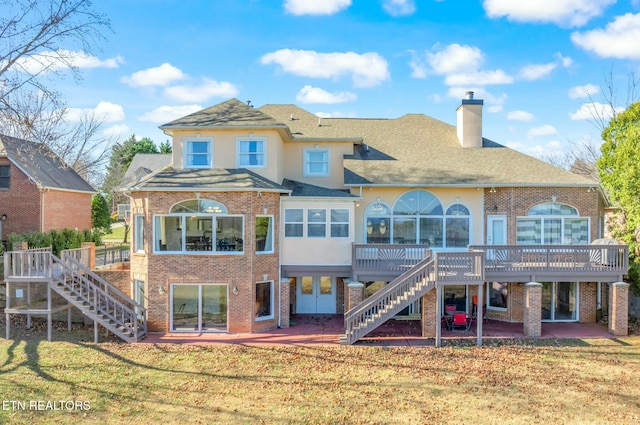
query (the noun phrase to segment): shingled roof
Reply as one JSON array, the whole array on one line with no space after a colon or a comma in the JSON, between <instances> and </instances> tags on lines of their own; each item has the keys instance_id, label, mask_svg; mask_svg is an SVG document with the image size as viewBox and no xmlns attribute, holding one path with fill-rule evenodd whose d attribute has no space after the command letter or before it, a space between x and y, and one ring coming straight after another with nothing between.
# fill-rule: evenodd
<instances>
[{"instance_id":1,"label":"shingled roof","mask_svg":"<svg viewBox=\"0 0 640 425\"><path fill-rule=\"evenodd\" d=\"M294 137L334 140L361 137L363 143L356 147L355 154L344 159L346 185L396 186L458 186L462 187L521 186L593 186L598 184L592 180L552 165L490 140L483 139L483 148L463 148L458 141L456 127L422 114L409 114L393 119L327 118L322 119L294 105L266 105L258 109L278 121L286 122Z\"/></svg>"},{"instance_id":2,"label":"shingled roof","mask_svg":"<svg viewBox=\"0 0 640 425\"><path fill-rule=\"evenodd\" d=\"M0 156L5 156L41 188L65 190L94 193L95 189L71 168L66 164L46 145L4 135L0 135Z\"/></svg>"},{"instance_id":3,"label":"shingled roof","mask_svg":"<svg viewBox=\"0 0 640 425\"><path fill-rule=\"evenodd\" d=\"M175 120L160 126L160 129L165 130L188 128L218 128L243 126L256 127L273 127L286 128L286 125L261 111L234 98Z\"/></svg>"},{"instance_id":4,"label":"shingled roof","mask_svg":"<svg viewBox=\"0 0 640 425\"><path fill-rule=\"evenodd\" d=\"M144 178L136 184L128 188L128 190L156 191L207 190L223 190L227 191L242 190L250 190L289 193L289 189L244 168L234 169L215 168L211 169L176 169L171 166L168 166Z\"/></svg>"}]
</instances>

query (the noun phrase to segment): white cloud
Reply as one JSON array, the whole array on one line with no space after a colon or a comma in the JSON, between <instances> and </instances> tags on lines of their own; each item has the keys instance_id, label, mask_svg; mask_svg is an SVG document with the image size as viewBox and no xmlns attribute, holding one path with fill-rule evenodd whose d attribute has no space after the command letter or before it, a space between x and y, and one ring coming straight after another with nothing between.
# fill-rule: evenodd
<instances>
[{"instance_id":1,"label":"white cloud","mask_svg":"<svg viewBox=\"0 0 640 425\"><path fill-rule=\"evenodd\" d=\"M150 122L161 124L163 124L190 114L203 109L203 107L196 104L191 105L173 106L162 106L144 114L138 118L139 121Z\"/></svg>"},{"instance_id":2,"label":"white cloud","mask_svg":"<svg viewBox=\"0 0 640 425\"><path fill-rule=\"evenodd\" d=\"M351 0L285 0L284 5L285 11L296 16L305 15L331 15L339 12L347 8L351 5Z\"/></svg>"},{"instance_id":3,"label":"white cloud","mask_svg":"<svg viewBox=\"0 0 640 425\"><path fill-rule=\"evenodd\" d=\"M545 77L549 75L557 67L557 63L548 63L546 64L540 64L528 65L522 68L519 73L519 78L523 80L531 81L540 79Z\"/></svg>"},{"instance_id":4,"label":"white cloud","mask_svg":"<svg viewBox=\"0 0 640 425\"><path fill-rule=\"evenodd\" d=\"M168 87L164 90L166 96L173 100L181 102L203 102L213 97L235 97L238 93L238 89L231 83L223 81L224 82L218 82L210 79L204 78L202 84L198 85L184 85Z\"/></svg>"},{"instance_id":5,"label":"white cloud","mask_svg":"<svg viewBox=\"0 0 640 425\"><path fill-rule=\"evenodd\" d=\"M277 51L265 54L260 60L262 64L278 64L284 72L300 76L315 78L337 78L343 75L351 75L355 87L370 87L375 86L390 78L387 61L381 56L374 52L360 54L352 52L319 53L311 50L302 50L282 49Z\"/></svg>"},{"instance_id":6,"label":"white cloud","mask_svg":"<svg viewBox=\"0 0 640 425\"><path fill-rule=\"evenodd\" d=\"M135 72L129 76L121 78L123 82L133 87L154 86L165 86L175 81L185 79L186 75L179 69L168 63L164 63L159 66Z\"/></svg>"},{"instance_id":7,"label":"white cloud","mask_svg":"<svg viewBox=\"0 0 640 425\"><path fill-rule=\"evenodd\" d=\"M114 125L107 128L103 130L103 133L106 138L119 140L129 135L131 131L129 127L125 124L117 124L119 125Z\"/></svg>"},{"instance_id":8,"label":"white cloud","mask_svg":"<svg viewBox=\"0 0 640 425\"><path fill-rule=\"evenodd\" d=\"M480 68L484 61L484 55L480 49L476 47L467 45L462 45L455 43L447 46L443 49L435 53L427 52L427 61L435 73L439 75L462 72L474 71Z\"/></svg>"},{"instance_id":9,"label":"white cloud","mask_svg":"<svg viewBox=\"0 0 640 425\"><path fill-rule=\"evenodd\" d=\"M72 67L81 68L116 68L125 61L119 56L102 60L95 56L80 51L58 50L48 54L38 54L21 58L13 65L12 69L33 74L45 72L51 72Z\"/></svg>"},{"instance_id":10,"label":"white cloud","mask_svg":"<svg viewBox=\"0 0 640 425\"><path fill-rule=\"evenodd\" d=\"M505 17L509 20L519 22L529 22L552 23L564 27L578 27L584 25L591 19L602 15L605 8L615 3L617 0L548 0L526 1L502 0L485 0L483 5L488 18L500 18Z\"/></svg>"},{"instance_id":11,"label":"white cloud","mask_svg":"<svg viewBox=\"0 0 640 425\"><path fill-rule=\"evenodd\" d=\"M614 112L611 106L609 105L598 102L584 103L576 112L569 115L572 120L592 120L596 119L598 120L602 119L607 121L613 117ZM625 108L619 107L615 107L615 113L623 112Z\"/></svg>"},{"instance_id":12,"label":"white cloud","mask_svg":"<svg viewBox=\"0 0 640 425\"><path fill-rule=\"evenodd\" d=\"M586 98L596 95L600 92L600 87L592 84L587 84L585 85L577 86L570 88L568 94L569 98L573 99Z\"/></svg>"},{"instance_id":13,"label":"white cloud","mask_svg":"<svg viewBox=\"0 0 640 425\"><path fill-rule=\"evenodd\" d=\"M445 85L454 86L488 85L493 84L509 84L513 82L513 78L500 69L494 70L480 70L485 59L482 51L478 47L454 43L434 52L426 52L426 62L421 60L415 52L410 52L413 57L409 64L412 69L412 78L425 78L429 75L445 75Z\"/></svg>"},{"instance_id":14,"label":"white cloud","mask_svg":"<svg viewBox=\"0 0 640 425\"><path fill-rule=\"evenodd\" d=\"M534 118L533 114L530 113L525 111L519 110L514 110L516 111L511 111L507 114L507 118L508 120L517 121L521 121L528 122L533 120Z\"/></svg>"},{"instance_id":15,"label":"white cloud","mask_svg":"<svg viewBox=\"0 0 640 425\"><path fill-rule=\"evenodd\" d=\"M527 138L532 139L530 138L542 137L553 136L558 134L557 130L552 126L547 124L542 126L536 127L530 129L527 134Z\"/></svg>"},{"instance_id":16,"label":"white cloud","mask_svg":"<svg viewBox=\"0 0 640 425\"><path fill-rule=\"evenodd\" d=\"M389 14L394 17L399 16L409 15L413 14L416 10L415 4L414 0L383 0L383 6L384 10Z\"/></svg>"},{"instance_id":17,"label":"white cloud","mask_svg":"<svg viewBox=\"0 0 640 425\"><path fill-rule=\"evenodd\" d=\"M638 41L640 38L640 14L634 14L629 13L617 17L607 25L605 29L597 29L589 31L572 33L571 39L574 44L603 58L629 59L636 60L640 59L640 50L638 47Z\"/></svg>"},{"instance_id":18,"label":"white cloud","mask_svg":"<svg viewBox=\"0 0 640 425\"><path fill-rule=\"evenodd\" d=\"M116 122L124 120L126 115L125 115L123 107L120 105L105 101L101 101L95 108L87 108L83 109L79 108L69 108L66 110L65 117L69 122L78 122L87 116L92 116L102 122Z\"/></svg>"},{"instance_id":19,"label":"white cloud","mask_svg":"<svg viewBox=\"0 0 640 425\"><path fill-rule=\"evenodd\" d=\"M331 104L349 102L357 100L357 95L349 92L344 92L330 93L322 89L308 85L306 85L296 94L296 100L301 103L312 103Z\"/></svg>"}]
</instances>

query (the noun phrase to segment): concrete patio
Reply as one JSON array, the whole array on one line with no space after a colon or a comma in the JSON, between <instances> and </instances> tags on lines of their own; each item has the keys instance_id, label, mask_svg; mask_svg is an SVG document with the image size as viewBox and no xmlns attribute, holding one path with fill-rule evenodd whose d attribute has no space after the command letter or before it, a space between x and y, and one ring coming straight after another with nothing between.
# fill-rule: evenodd
<instances>
[{"instance_id":1,"label":"concrete patio","mask_svg":"<svg viewBox=\"0 0 640 425\"><path fill-rule=\"evenodd\" d=\"M141 343L217 344L266 345L296 345L300 346L317 345L339 345L339 336L344 333L344 321L342 315L293 315L291 321L291 326L260 333L240 333L236 334L224 333L150 333ZM415 320L390 320L353 345L380 346L435 346L435 338L422 338L420 330L420 322ZM600 338L614 338L603 325L595 323L556 323L542 323L542 339L557 339L572 338L577 339ZM510 323L484 319L483 325L483 340L499 338L506 339L517 339L524 338L522 323ZM465 339L476 339L473 325L468 332L455 332L442 329L442 340Z\"/></svg>"}]
</instances>

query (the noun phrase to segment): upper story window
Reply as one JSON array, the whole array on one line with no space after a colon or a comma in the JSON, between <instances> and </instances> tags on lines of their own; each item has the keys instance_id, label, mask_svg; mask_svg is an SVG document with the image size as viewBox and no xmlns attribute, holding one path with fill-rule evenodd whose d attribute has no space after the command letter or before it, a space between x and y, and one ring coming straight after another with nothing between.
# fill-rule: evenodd
<instances>
[{"instance_id":1,"label":"upper story window","mask_svg":"<svg viewBox=\"0 0 640 425\"><path fill-rule=\"evenodd\" d=\"M313 148L315 149L305 149L304 154L303 175L307 177L318 177L329 176L329 149Z\"/></svg>"},{"instance_id":2,"label":"upper story window","mask_svg":"<svg viewBox=\"0 0 640 425\"><path fill-rule=\"evenodd\" d=\"M549 245L566 244L587 244L589 240L589 217L580 217L577 209L569 205L557 203L545 203L534 206L530 209L527 217L517 217L516 222L516 238L517 244Z\"/></svg>"},{"instance_id":3,"label":"upper story window","mask_svg":"<svg viewBox=\"0 0 640 425\"><path fill-rule=\"evenodd\" d=\"M10 187L10 165L0 165L0 189L9 189Z\"/></svg>"},{"instance_id":4,"label":"upper story window","mask_svg":"<svg viewBox=\"0 0 640 425\"><path fill-rule=\"evenodd\" d=\"M186 140L184 144L184 168L212 168L213 164L213 151L212 149L213 141L204 139L202 140Z\"/></svg>"},{"instance_id":5,"label":"upper story window","mask_svg":"<svg viewBox=\"0 0 640 425\"><path fill-rule=\"evenodd\" d=\"M266 138L259 138L254 137L250 138L237 138L237 167L242 168L260 168L266 166Z\"/></svg>"}]
</instances>

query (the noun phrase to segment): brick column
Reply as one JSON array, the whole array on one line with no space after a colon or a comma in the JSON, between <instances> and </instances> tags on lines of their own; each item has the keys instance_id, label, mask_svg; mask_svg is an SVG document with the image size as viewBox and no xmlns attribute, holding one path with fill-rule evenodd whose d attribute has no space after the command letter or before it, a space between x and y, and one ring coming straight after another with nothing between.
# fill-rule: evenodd
<instances>
[{"instance_id":1,"label":"brick column","mask_svg":"<svg viewBox=\"0 0 640 425\"><path fill-rule=\"evenodd\" d=\"M348 293L346 297L345 313L351 309L356 306L364 300L364 290L365 286L363 283L356 281L351 281L347 283Z\"/></svg>"},{"instance_id":2,"label":"brick column","mask_svg":"<svg viewBox=\"0 0 640 425\"><path fill-rule=\"evenodd\" d=\"M541 315L542 289L543 285L540 283L534 282L525 283L525 300L523 324L524 337L541 337Z\"/></svg>"},{"instance_id":3,"label":"brick column","mask_svg":"<svg viewBox=\"0 0 640 425\"><path fill-rule=\"evenodd\" d=\"M95 268L95 257L96 249L95 242L84 242L81 244L81 248L88 248L89 250L88 266L91 271Z\"/></svg>"},{"instance_id":4,"label":"brick column","mask_svg":"<svg viewBox=\"0 0 640 425\"><path fill-rule=\"evenodd\" d=\"M280 291L279 293L280 299L280 308L279 312L280 316L280 328L288 328L290 323L290 278L281 278L279 287Z\"/></svg>"},{"instance_id":5,"label":"brick column","mask_svg":"<svg viewBox=\"0 0 640 425\"><path fill-rule=\"evenodd\" d=\"M421 319L422 333L422 337L429 338L436 338L436 326L437 318L436 303L437 291L434 289L426 293L422 298L422 314Z\"/></svg>"},{"instance_id":6,"label":"brick column","mask_svg":"<svg viewBox=\"0 0 640 425\"><path fill-rule=\"evenodd\" d=\"M609 333L615 336L628 336L628 302L629 284L622 282L609 283L609 314L608 327Z\"/></svg>"}]
</instances>

